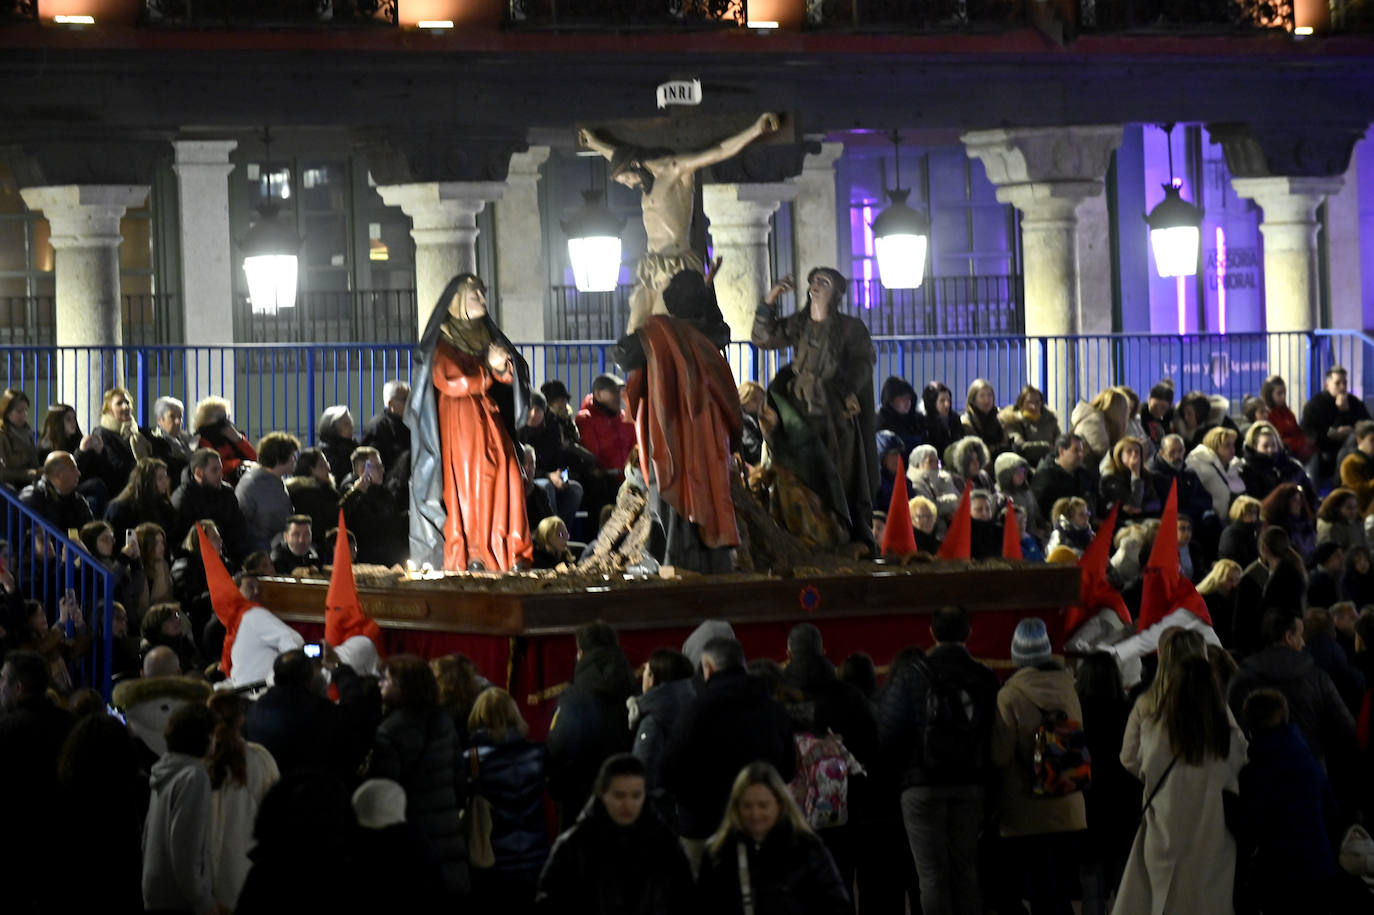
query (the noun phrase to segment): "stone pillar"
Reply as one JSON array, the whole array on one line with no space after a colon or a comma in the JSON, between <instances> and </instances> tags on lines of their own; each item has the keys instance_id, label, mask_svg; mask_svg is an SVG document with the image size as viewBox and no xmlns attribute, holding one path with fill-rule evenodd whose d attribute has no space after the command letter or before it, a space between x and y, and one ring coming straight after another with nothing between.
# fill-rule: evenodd
<instances>
[{"instance_id":1,"label":"stone pillar","mask_svg":"<svg viewBox=\"0 0 1374 915\"><path fill-rule=\"evenodd\" d=\"M450 279L458 273L476 271L477 216L489 202L499 200L507 187L504 182L419 182L404 184L379 186L377 189L386 205L399 207L413 220L411 233L416 243L416 283L418 328L422 331L440 295Z\"/></svg>"},{"instance_id":2,"label":"stone pillar","mask_svg":"<svg viewBox=\"0 0 1374 915\"><path fill-rule=\"evenodd\" d=\"M797 189L793 204L793 233L795 241L796 267L799 278L816 266L831 266L840 269L839 256L835 163L844 150L843 143L821 143L821 152L806 155L801 174L793 180Z\"/></svg>"},{"instance_id":3,"label":"stone pillar","mask_svg":"<svg viewBox=\"0 0 1374 915\"><path fill-rule=\"evenodd\" d=\"M543 342L547 335L545 323L548 282L538 190L539 172L551 153L548 146L532 146L528 151L512 155L505 190L495 208L495 231L500 314L500 327L513 342Z\"/></svg>"},{"instance_id":4,"label":"stone pillar","mask_svg":"<svg viewBox=\"0 0 1374 915\"><path fill-rule=\"evenodd\" d=\"M94 428L104 390L120 382L118 348L122 342L122 319L119 248L121 241L120 221L128 207L144 203L150 190L146 185L66 185L26 188L20 192L29 209L43 212L51 227L50 241L56 253L56 342L59 347L82 347L77 351L59 350L60 378L59 395L75 408L83 430Z\"/></svg>"},{"instance_id":5,"label":"stone pillar","mask_svg":"<svg viewBox=\"0 0 1374 915\"><path fill-rule=\"evenodd\" d=\"M1057 337L1082 333L1083 324L1080 280L1077 206L1082 200L1102 194L1111 156L1123 138L1120 125L1089 126L972 131L961 136L969 156L981 160L989 178L997 187L997 200L1014 205L1021 213L1026 331L1027 337ZM1077 368L1081 361L1078 342L1050 339L1042 352L1038 341L1029 341L1027 370L1030 383L1044 386L1048 403L1065 417L1080 393L1089 397L1097 391L1081 392Z\"/></svg>"},{"instance_id":6,"label":"stone pillar","mask_svg":"<svg viewBox=\"0 0 1374 915\"><path fill-rule=\"evenodd\" d=\"M190 424L195 402L214 394L235 402L237 370L232 350L221 349L223 344L234 342L234 271L243 267L234 263L229 211L228 176L234 167L228 158L238 143L232 140L173 140L178 188L184 340L188 348L185 372L186 424ZM143 423L151 424L156 417L142 416Z\"/></svg>"},{"instance_id":7,"label":"stone pillar","mask_svg":"<svg viewBox=\"0 0 1374 915\"><path fill-rule=\"evenodd\" d=\"M1302 334L1315 328L1318 320L1319 278L1317 239L1317 210L1326 197L1341 190L1342 177L1271 177L1233 178L1232 185L1238 196L1254 200L1264 211L1260 229L1263 240L1263 257L1266 329L1269 334L1269 370L1284 377L1292 391L1309 391L1310 358L1308 339Z\"/></svg>"},{"instance_id":8,"label":"stone pillar","mask_svg":"<svg viewBox=\"0 0 1374 915\"><path fill-rule=\"evenodd\" d=\"M718 302L735 340L749 340L755 309L767 292L772 279L768 248L769 220L783 200L790 200L796 192L796 185L784 183L706 185L703 189L703 209L709 221L709 231L714 255L723 261L715 283Z\"/></svg>"}]
</instances>

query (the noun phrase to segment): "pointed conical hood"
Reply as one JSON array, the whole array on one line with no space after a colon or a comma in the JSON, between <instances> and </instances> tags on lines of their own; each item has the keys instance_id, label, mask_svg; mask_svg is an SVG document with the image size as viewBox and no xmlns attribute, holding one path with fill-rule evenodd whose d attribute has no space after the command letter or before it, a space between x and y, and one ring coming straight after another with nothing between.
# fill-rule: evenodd
<instances>
[{"instance_id":1,"label":"pointed conical hood","mask_svg":"<svg viewBox=\"0 0 1374 915\"><path fill-rule=\"evenodd\" d=\"M256 605L241 594L217 552L209 541L201 525L197 522L195 526L198 535L201 559L214 612L226 630L221 658L221 668L227 677L231 672L231 656L232 648L243 614Z\"/></svg>"},{"instance_id":2,"label":"pointed conical hood","mask_svg":"<svg viewBox=\"0 0 1374 915\"><path fill-rule=\"evenodd\" d=\"M366 615L361 606L356 587L344 514L340 508L332 572L325 603L325 640L331 645L337 647L352 636L364 635L370 638L380 653L382 649L381 631L376 621Z\"/></svg>"},{"instance_id":3,"label":"pointed conical hood","mask_svg":"<svg viewBox=\"0 0 1374 915\"><path fill-rule=\"evenodd\" d=\"M1144 572L1138 630L1143 632L1177 609L1186 609L1210 626L1212 622L1205 602L1192 583L1181 574L1178 551L1178 532L1177 479L1172 482L1160 525L1160 529Z\"/></svg>"},{"instance_id":4,"label":"pointed conical hood","mask_svg":"<svg viewBox=\"0 0 1374 915\"><path fill-rule=\"evenodd\" d=\"M1024 558L1022 550L1018 521L1014 502L1009 496L1006 500L1006 509L1003 529L1002 558L1020 560Z\"/></svg>"},{"instance_id":5,"label":"pointed conical hood","mask_svg":"<svg viewBox=\"0 0 1374 915\"><path fill-rule=\"evenodd\" d=\"M907 495L906 479L904 463L899 456L899 467L895 478L880 550L883 555L906 557L917 552L917 548Z\"/></svg>"},{"instance_id":6,"label":"pointed conical hood","mask_svg":"<svg viewBox=\"0 0 1374 915\"><path fill-rule=\"evenodd\" d=\"M1067 637L1104 608L1111 608L1128 627L1132 625L1132 620L1120 593L1110 584L1106 573L1118 516L1119 506L1115 505L1096 533L1093 540L1078 562L1081 573L1080 603L1066 611L1064 632Z\"/></svg>"},{"instance_id":7,"label":"pointed conical hood","mask_svg":"<svg viewBox=\"0 0 1374 915\"><path fill-rule=\"evenodd\" d=\"M937 556L944 559L971 559L971 510L970 506L972 486L971 481L966 483L956 511Z\"/></svg>"}]
</instances>

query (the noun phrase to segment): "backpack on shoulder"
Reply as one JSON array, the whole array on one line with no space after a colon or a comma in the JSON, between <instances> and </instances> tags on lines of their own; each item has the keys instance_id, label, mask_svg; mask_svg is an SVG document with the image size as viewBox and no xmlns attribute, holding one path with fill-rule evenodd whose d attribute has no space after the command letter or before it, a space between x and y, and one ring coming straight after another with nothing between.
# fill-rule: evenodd
<instances>
[{"instance_id":1,"label":"backpack on shoulder","mask_svg":"<svg viewBox=\"0 0 1374 915\"><path fill-rule=\"evenodd\" d=\"M815 830L843 826L848 820L848 792L850 776L865 774L862 766L845 746L841 737L830 730L826 735L819 736L809 733L794 734L797 757L796 775L789 785L789 789L809 825Z\"/></svg>"},{"instance_id":2,"label":"backpack on shoulder","mask_svg":"<svg viewBox=\"0 0 1374 915\"><path fill-rule=\"evenodd\" d=\"M1091 761L1082 724L1068 716L1064 711L1039 709L1042 721L1035 731L1031 783L1033 795L1044 797L1061 797L1087 790L1091 784Z\"/></svg>"},{"instance_id":3,"label":"backpack on shoulder","mask_svg":"<svg viewBox=\"0 0 1374 915\"><path fill-rule=\"evenodd\" d=\"M925 693L924 716L921 751L923 767L932 772L967 772L971 766L981 766L987 759L989 732L986 710L980 709L965 678L938 677L925 659L921 659L928 686Z\"/></svg>"}]
</instances>

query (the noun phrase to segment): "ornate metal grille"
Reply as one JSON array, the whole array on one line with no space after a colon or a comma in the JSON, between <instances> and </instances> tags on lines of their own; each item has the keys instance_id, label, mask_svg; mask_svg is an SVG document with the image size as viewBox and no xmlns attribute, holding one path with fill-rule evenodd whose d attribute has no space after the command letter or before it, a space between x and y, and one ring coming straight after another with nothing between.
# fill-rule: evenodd
<instances>
[{"instance_id":1,"label":"ornate metal grille","mask_svg":"<svg viewBox=\"0 0 1374 915\"><path fill-rule=\"evenodd\" d=\"M745 0L509 0L507 21L510 25L562 27L597 26L614 25L617 29L632 28L661 29L674 26L686 28L741 26L745 23Z\"/></svg>"},{"instance_id":2,"label":"ornate metal grille","mask_svg":"<svg viewBox=\"0 0 1374 915\"><path fill-rule=\"evenodd\" d=\"M144 0L142 21L149 25L220 27L339 26L398 26L398 0Z\"/></svg>"}]
</instances>

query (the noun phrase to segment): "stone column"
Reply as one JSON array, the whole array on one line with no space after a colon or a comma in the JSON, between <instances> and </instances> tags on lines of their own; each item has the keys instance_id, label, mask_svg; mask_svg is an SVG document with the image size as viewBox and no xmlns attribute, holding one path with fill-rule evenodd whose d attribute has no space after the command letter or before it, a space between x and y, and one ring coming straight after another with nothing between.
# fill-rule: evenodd
<instances>
[{"instance_id":1,"label":"stone column","mask_svg":"<svg viewBox=\"0 0 1374 915\"><path fill-rule=\"evenodd\" d=\"M797 274L801 277L816 266L832 266L839 269L839 255L835 165L844 148L843 143L821 143L821 152L806 155L801 174L793 180L797 189L793 204L793 233L795 241Z\"/></svg>"},{"instance_id":2,"label":"stone column","mask_svg":"<svg viewBox=\"0 0 1374 915\"><path fill-rule=\"evenodd\" d=\"M411 234L416 243L416 280L418 328L422 331L438 298L450 279L460 272L476 272L477 216L489 202L499 200L507 187L504 182L419 182L406 184L379 186L377 190L387 205L400 207L412 220Z\"/></svg>"},{"instance_id":3,"label":"stone column","mask_svg":"<svg viewBox=\"0 0 1374 915\"><path fill-rule=\"evenodd\" d=\"M238 143L232 140L173 140L178 188L184 341L188 347L185 370L186 423L190 425L195 402L213 394L235 402L237 369L232 350L224 350L221 345L234 342L234 270L243 268L234 262L230 225L228 176L234 167L228 158ZM141 420L150 425L156 417L144 415Z\"/></svg>"},{"instance_id":4,"label":"stone column","mask_svg":"<svg viewBox=\"0 0 1374 915\"><path fill-rule=\"evenodd\" d=\"M548 283L538 191L539 172L551 153L548 146L532 146L528 151L512 155L504 193L496 204L495 225L500 327L513 342L543 342L547 336L545 323Z\"/></svg>"},{"instance_id":5,"label":"stone column","mask_svg":"<svg viewBox=\"0 0 1374 915\"><path fill-rule=\"evenodd\" d=\"M1317 239L1317 210L1325 198L1340 191L1342 177L1272 177L1233 178L1232 185L1238 196L1254 200L1262 209L1263 257L1266 329L1269 334L1269 370L1283 376L1293 391L1308 391L1310 355L1308 339L1302 334L1315 328L1318 320L1319 274Z\"/></svg>"},{"instance_id":6,"label":"stone column","mask_svg":"<svg viewBox=\"0 0 1374 915\"><path fill-rule=\"evenodd\" d=\"M706 185L703 189L703 209L709 221L709 231L714 255L723 260L715 285L718 302L735 340L749 340L755 308L767 292L772 278L768 247L769 220L782 201L792 199L797 190L795 185L784 183Z\"/></svg>"},{"instance_id":7,"label":"stone column","mask_svg":"<svg viewBox=\"0 0 1374 915\"><path fill-rule=\"evenodd\" d=\"M104 390L120 382L118 348L122 342L122 320L119 248L121 241L120 221L128 207L144 203L150 190L146 185L67 185L26 188L20 192L29 209L43 212L51 227L50 241L56 252L56 342L59 347L81 347L80 351L59 350L60 378L59 395L75 408L83 430L94 428Z\"/></svg>"},{"instance_id":8,"label":"stone column","mask_svg":"<svg viewBox=\"0 0 1374 915\"><path fill-rule=\"evenodd\" d=\"M1080 282L1077 206L1081 200L1100 195L1112 155L1123 137L1120 125L1087 126L974 131L962 135L968 156L981 160L989 178L997 187L997 200L1014 205L1021 213L1026 331L1027 337L1057 337L1080 334L1084 326ZM1045 387L1048 403L1065 417L1077 396L1097 393L1084 390L1093 381L1078 378L1078 364L1092 361L1080 359L1078 342L1050 339L1042 352L1038 341L1028 340L1028 381Z\"/></svg>"}]
</instances>

